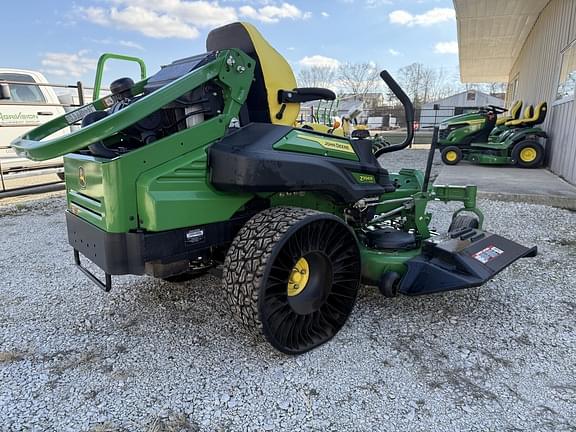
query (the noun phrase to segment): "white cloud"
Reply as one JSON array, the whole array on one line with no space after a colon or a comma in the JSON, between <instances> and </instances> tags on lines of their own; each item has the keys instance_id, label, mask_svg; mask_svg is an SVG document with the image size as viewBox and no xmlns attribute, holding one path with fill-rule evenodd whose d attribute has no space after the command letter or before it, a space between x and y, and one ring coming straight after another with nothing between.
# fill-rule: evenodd
<instances>
[{"instance_id":1,"label":"white cloud","mask_svg":"<svg viewBox=\"0 0 576 432\"><path fill-rule=\"evenodd\" d=\"M92 42L105 45L117 45L129 48L132 48L143 51L145 50L143 46L135 42L128 40L117 40L109 38L105 38L107 39L88 39Z\"/></svg>"},{"instance_id":2,"label":"white cloud","mask_svg":"<svg viewBox=\"0 0 576 432\"><path fill-rule=\"evenodd\" d=\"M263 6L257 8L247 5L237 8L233 6L222 5L217 1L203 0L99 0L98 6L78 7L76 11L80 17L96 24L126 30L136 31L153 38L172 38L193 39L199 36L199 29L219 26L236 21L241 16L268 23L275 23L283 19L307 19L311 17L311 12L304 12L292 4L285 2L279 4L266 0Z\"/></svg>"},{"instance_id":3,"label":"white cloud","mask_svg":"<svg viewBox=\"0 0 576 432\"><path fill-rule=\"evenodd\" d=\"M232 22L237 20L237 13L233 6L221 6L218 1L196 0L192 1L178 0L107 0L119 5L131 6L153 11L161 15L164 14L179 19L183 22L202 28L217 26Z\"/></svg>"},{"instance_id":4,"label":"white cloud","mask_svg":"<svg viewBox=\"0 0 576 432\"><path fill-rule=\"evenodd\" d=\"M44 54L41 60L42 72L61 77L65 77L68 79L80 79L85 73L93 71L96 69L97 59L88 56L88 50L81 50L76 53L49 52Z\"/></svg>"},{"instance_id":5,"label":"white cloud","mask_svg":"<svg viewBox=\"0 0 576 432\"><path fill-rule=\"evenodd\" d=\"M455 21L455 10L451 8L434 8L421 14L414 15L404 10L395 10L389 14L389 21L394 24L410 26L418 25L419 26L427 26L439 23L451 21Z\"/></svg>"},{"instance_id":6,"label":"white cloud","mask_svg":"<svg viewBox=\"0 0 576 432\"><path fill-rule=\"evenodd\" d=\"M391 48L387 51L393 56L400 56L401 54L402 53L392 48Z\"/></svg>"},{"instance_id":7,"label":"white cloud","mask_svg":"<svg viewBox=\"0 0 576 432\"><path fill-rule=\"evenodd\" d=\"M322 11L321 14L322 17L329 17L330 15L328 12Z\"/></svg>"},{"instance_id":8,"label":"white cloud","mask_svg":"<svg viewBox=\"0 0 576 432\"><path fill-rule=\"evenodd\" d=\"M132 41L126 40L121 40L117 43L120 45L125 47L137 49L142 51L145 49L141 45Z\"/></svg>"},{"instance_id":9,"label":"white cloud","mask_svg":"<svg viewBox=\"0 0 576 432\"><path fill-rule=\"evenodd\" d=\"M365 0L365 3L367 7L372 8L384 5L390 5L394 3L390 0Z\"/></svg>"},{"instance_id":10,"label":"white cloud","mask_svg":"<svg viewBox=\"0 0 576 432\"><path fill-rule=\"evenodd\" d=\"M434 52L440 54L458 54L458 45L457 41L451 41L449 42L440 42L435 45L435 47Z\"/></svg>"},{"instance_id":11,"label":"white cloud","mask_svg":"<svg viewBox=\"0 0 576 432\"><path fill-rule=\"evenodd\" d=\"M147 9L137 6L129 6L122 9L114 7L108 9L93 7L85 8L81 9L84 18L99 25L116 27L121 29L138 31L147 36L155 38L168 38L172 37L177 38L192 39L198 37L199 33L197 28L184 22L179 18L166 14L160 14L151 9Z\"/></svg>"},{"instance_id":12,"label":"white cloud","mask_svg":"<svg viewBox=\"0 0 576 432\"><path fill-rule=\"evenodd\" d=\"M319 55L314 55L312 56L306 56L299 60L299 64L303 67L328 67L335 68L339 66L340 62L336 59Z\"/></svg>"},{"instance_id":13,"label":"white cloud","mask_svg":"<svg viewBox=\"0 0 576 432\"><path fill-rule=\"evenodd\" d=\"M251 6L246 5L239 8L239 12L242 16L266 23L275 23L282 19L307 19L311 17L311 12L303 12L295 6L289 3L283 3L279 6L271 5L267 5L257 9Z\"/></svg>"}]
</instances>

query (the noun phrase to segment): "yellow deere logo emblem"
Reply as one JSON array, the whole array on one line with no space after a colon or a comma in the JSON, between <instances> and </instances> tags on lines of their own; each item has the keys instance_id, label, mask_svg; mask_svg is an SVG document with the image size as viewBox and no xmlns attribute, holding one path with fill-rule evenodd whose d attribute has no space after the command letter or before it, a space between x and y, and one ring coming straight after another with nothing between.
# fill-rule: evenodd
<instances>
[{"instance_id":1,"label":"yellow deere logo emblem","mask_svg":"<svg viewBox=\"0 0 576 432\"><path fill-rule=\"evenodd\" d=\"M85 172L83 167L79 167L78 174L79 172L79 184L82 189L86 188L86 181Z\"/></svg>"}]
</instances>

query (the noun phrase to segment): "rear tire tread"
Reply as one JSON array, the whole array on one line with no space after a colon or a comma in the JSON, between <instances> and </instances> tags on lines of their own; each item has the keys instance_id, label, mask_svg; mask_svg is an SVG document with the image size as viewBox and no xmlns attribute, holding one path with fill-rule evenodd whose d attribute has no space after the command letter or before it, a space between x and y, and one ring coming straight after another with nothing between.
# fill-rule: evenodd
<instances>
[{"instance_id":1,"label":"rear tire tread","mask_svg":"<svg viewBox=\"0 0 576 432\"><path fill-rule=\"evenodd\" d=\"M223 280L226 302L235 320L242 324L246 329L262 333L263 329L258 310L259 288L266 266L276 244L291 227L306 216L318 214L319 212L312 210L300 208L282 208L266 209L250 219L238 233L230 247L225 260L223 272Z\"/></svg>"}]
</instances>

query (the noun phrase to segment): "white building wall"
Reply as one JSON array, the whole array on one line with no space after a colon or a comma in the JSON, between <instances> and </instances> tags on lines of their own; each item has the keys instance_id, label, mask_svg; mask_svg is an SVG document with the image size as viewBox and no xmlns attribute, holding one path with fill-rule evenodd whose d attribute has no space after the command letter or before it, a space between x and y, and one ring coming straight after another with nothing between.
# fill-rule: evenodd
<instances>
[{"instance_id":1,"label":"white building wall","mask_svg":"<svg viewBox=\"0 0 576 432\"><path fill-rule=\"evenodd\" d=\"M420 115L420 127L429 127L439 123L445 119L454 116L456 107L469 108L477 108L483 106L489 105L504 106L503 100L482 92L470 90L456 94L447 98L442 99L438 101L425 104L422 107ZM468 100L467 94L473 91L475 94L475 100ZM435 104L438 104L440 109L436 111L433 108Z\"/></svg>"},{"instance_id":2,"label":"white building wall","mask_svg":"<svg viewBox=\"0 0 576 432\"><path fill-rule=\"evenodd\" d=\"M522 99L525 104L536 104L542 101L547 101L549 105L548 116L543 126L550 137L547 143L547 155L550 169L570 182L576 185L576 108L573 99L559 103L555 102L562 57L561 53L566 48L576 39L576 0L551 0L541 13L526 41L510 73L510 83L518 77L518 87L515 95L508 95L509 103L513 97Z\"/></svg>"}]
</instances>

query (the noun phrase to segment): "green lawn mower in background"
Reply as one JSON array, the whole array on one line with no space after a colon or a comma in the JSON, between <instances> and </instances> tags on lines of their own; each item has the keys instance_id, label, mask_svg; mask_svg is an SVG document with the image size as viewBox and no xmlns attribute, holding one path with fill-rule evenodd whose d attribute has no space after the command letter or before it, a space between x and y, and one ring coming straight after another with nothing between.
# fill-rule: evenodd
<instances>
[{"instance_id":1,"label":"green lawn mower in background","mask_svg":"<svg viewBox=\"0 0 576 432\"><path fill-rule=\"evenodd\" d=\"M543 102L537 105L535 109L531 105L527 107L522 118L518 118L522 107L522 102L518 101L512 105L509 116L500 116L508 110L492 105L482 107L479 111L452 117L441 122L438 146L443 162L448 165L456 165L463 159L474 163L498 165L510 164L525 168L532 168L540 166L544 162L545 150L542 141L547 139L547 134L538 125L544 122L547 111L547 103Z\"/></svg>"},{"instance_id":2,"label":"green lawn mower in background","mask_svg":"<svg viewBox=\"0 0 576 432\"><path fill-rule=\"evenodd\" d=\"M66 216L68 237L78 269L107 292L112 288L112 275L133 274L172 280L192 279L210 270L223 273L222 300L236 320L280 351L289 354L303 353L331 339L342 328L353 308L361 282L377 286L385 296L416 295L480 286L519 258L536 255L536 247L528 248L483 229L483 215L476 205L476 186L430 186L430 175L434 149L430 152L425 173L409 167L392 174L380 166L377 158L407 148L413 136L413 107L408 97L385 70L380 75L404 106L408 125L405 142L374 150L371 140L345 138L294 127L300 103L326 97L326 89L297 88L292 70L284 58L269 45L251 24L234 23L209 32L206 53L168 63L157 73L136 83L127 77L112 82L109 94L36 128L12 143L18 154L38 161L64 154L67 204ZM429 201L462 202L449 225L438 233L430 228L432 215L426 208ZM83 127L63 137L46 138L80 121ZM85 267L83 256L101 268L102 276ZM96 78L101 81L102 63Z\"/></svg>"}]
</instances>

